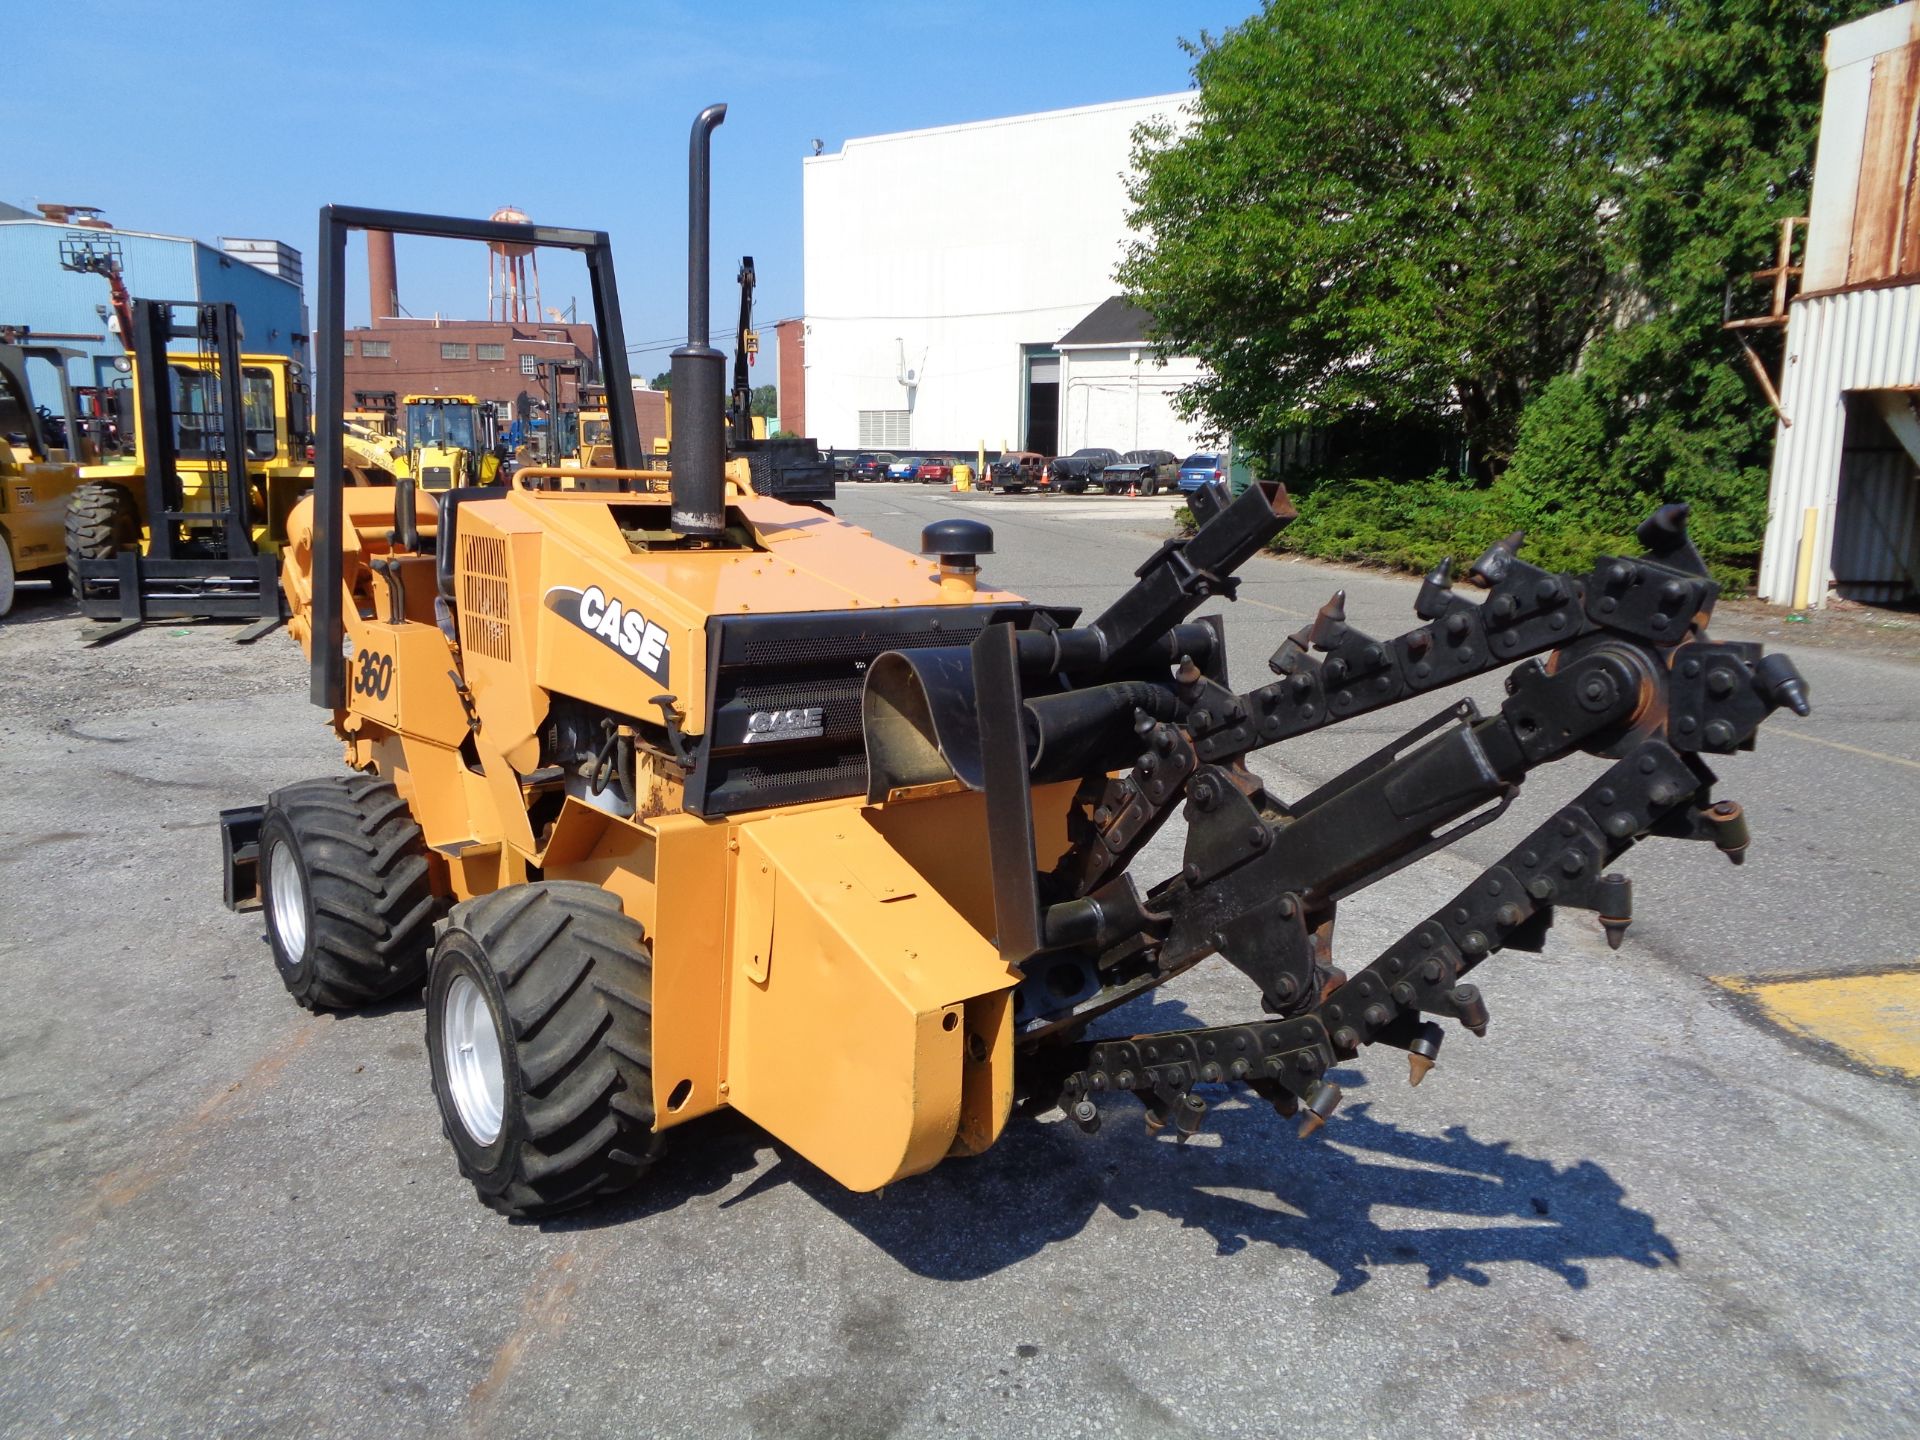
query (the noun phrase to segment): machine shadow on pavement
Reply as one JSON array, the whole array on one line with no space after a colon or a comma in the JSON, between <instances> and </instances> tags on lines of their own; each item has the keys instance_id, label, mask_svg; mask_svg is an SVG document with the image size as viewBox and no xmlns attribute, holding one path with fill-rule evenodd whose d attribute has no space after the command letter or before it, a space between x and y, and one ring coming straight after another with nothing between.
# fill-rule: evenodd
<instances>
[{"instance_id":1,"label":"machine shadow on pavement","mask_svg":"<svg viewBox=\"0 0 1920 1440\"><path fill-rule=\"evenodd\" d=\"M903 1181L878 1194L852 1194L783 1146L775 1164L722 1206L747 1206L763 1192L790 1182L909 1270L928 1278L962 1281L988 1276L1074 1237L1103 1210L1126 1222L1155 1212L1211 1236L1221 1256L1263 1243L1311 1257L1334 1274L1334 1296L1358 1289L1382 1266L1421 1266L1431 1289L1450 1279L1490 1286L1492 1265L1522 1262L1550 1271L1576 1290L1588 1286L1590 1263L1616 1259L1649 1269L1678 1262L1678 1250L1650 1215L1624 1204L1624 1188L1591 1159L1564 1166L1515 1152L1509 1142L1477 1139L1461 1124L1430 1135L1374 1117L1368 1103L1349 1104L1309 1141L1296 1140L1292 1122L1212 1086L1214 1105L1201 1136L1185 1146L1146 1134L1139 1105L1109 1101L1102 1133L1087 1138L1055 1113L1048 1122L1017 1115L987 1155ZM662 1187L638 1210L616 1207L623 1220L711 1192L752 1166L755 1137L742 1125L720 1143L666 1159L657 1175ZM1120 1011L1130 1028L1193 1023L1178 1001L1161 1000ZM1341 1071L1336 1078L1350 1092L1368 1083L1359 1072Z\"/></svg>"}]
</instances>

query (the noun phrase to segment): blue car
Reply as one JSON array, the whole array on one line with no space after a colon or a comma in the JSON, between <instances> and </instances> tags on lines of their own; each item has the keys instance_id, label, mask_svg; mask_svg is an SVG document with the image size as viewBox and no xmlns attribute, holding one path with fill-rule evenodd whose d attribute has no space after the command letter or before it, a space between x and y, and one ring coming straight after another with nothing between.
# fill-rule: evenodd
<instances>
[{"instance_id":1,"label":"blue car","mask_svg":"<svg viewBox=\"0 0 1920 1440\"><path fill-rule=\"evenodd\" d=\"M928 463L923 457L909 457L894 461L886 469L886 479L890 481L916 481L919 477L920 468Z\"/></svg>"},{"instance_id":2,"label":"blue car","mask_svg":"<svg viewBox=\"0 0 1920 1440\"><path fill-rule=\"evenodd\" d=\"M1182 493L1191 493L1216 480L1225 479L1227 474L1226 456L1214 453L1194 453L1181 462L1178 481L1179 488Z\"/></svg>"}]
</instances>

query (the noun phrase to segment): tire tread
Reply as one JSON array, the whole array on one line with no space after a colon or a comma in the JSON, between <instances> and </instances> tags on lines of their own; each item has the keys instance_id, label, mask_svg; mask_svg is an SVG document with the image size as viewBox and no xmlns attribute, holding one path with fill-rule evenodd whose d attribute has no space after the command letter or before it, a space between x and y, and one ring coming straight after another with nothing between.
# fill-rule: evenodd
<instances>
[{"instance_id":1,"label":"tire tread","mask_svg":"<svg viewBox=\"0 0 1920 1440\"><path fill-rule=\"evenodd\" d=\"M652 1163L661 1141L653 1126L651 1055L651 958L641 927L626 915L617 897L599 886L574 881L541 881L509 888L455 907L447 925L465 931L492 965L506 997L509 1024L514 1031L524 1127L509 1174L483 1176L455 1143L461 1169L488 1206L508 1216L531 1217L555 1213L633 1188ZM448 1104L441 1103L443 1128L454 1141Z\"/></svg>"},{"instance_id":2,"label":"tire tread","mask_svg":"<svg viewBox=\"0 0 1920 1440\"><path fill-rule=\"evenodd\" d=\"M287 978L296 1001L310 1009L352 1009L385 999L423 980L440 902L434 893L423 834L391 782L379 776L359 774L298 782L271 794L268 809L284 818L306 869L313 913L311 959L303 984Z\"/></svg>"}]
</instances>

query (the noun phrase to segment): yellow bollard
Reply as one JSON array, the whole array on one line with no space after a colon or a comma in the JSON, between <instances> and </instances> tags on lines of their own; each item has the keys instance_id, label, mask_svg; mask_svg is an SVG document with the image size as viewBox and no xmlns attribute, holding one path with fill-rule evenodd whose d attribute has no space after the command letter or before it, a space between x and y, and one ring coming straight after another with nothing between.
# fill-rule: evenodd
<instances>
[{"instance_id":1,"label":"yellow bollard","mask_svg":"<svg viewBox=\"0 0 1920 1440\"><path fill-rule=\"evenodd\" d=\"M1792 608L1798 610L1807 608L1810 602L1815 541L1819 519L1818 507L1809 507L1804 511L1803 526L1797 557Z\"/></svg>"}]
</instances>

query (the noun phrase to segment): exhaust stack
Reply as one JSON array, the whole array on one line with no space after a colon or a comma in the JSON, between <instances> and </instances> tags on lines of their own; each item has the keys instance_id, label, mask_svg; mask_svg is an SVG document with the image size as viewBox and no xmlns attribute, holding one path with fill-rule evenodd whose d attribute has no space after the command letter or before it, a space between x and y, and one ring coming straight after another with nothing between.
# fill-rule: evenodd
<instances>
[{"instance_id":1,"label":"exhaust stack","mask_svg":"<svg viewBox=\"0 0 1920 1440\"><path fill-rule=\"evenodd\" d=\"M397 271L394 235L389 232L368 229L366 233L370 290L370 324L376 325L380 318L399 316L400 312L397 295Z\"/></svg>"},{"instance_id":2,"label":"exhaust stack","mask_svg":"<svg viewBox=\"0 0 1920 1440\"><path fill-rule=\"evenodd\" d=\"M725 357L709 344L710 192L710 144L712 131L725 120L726 104L713 104L702 110L693 123L690 137L688 342L670 353L670 370L674 412L670 454L672 477L671 529L678 535L715 538L725 531Z\"/></svg>"}]
</instances>

